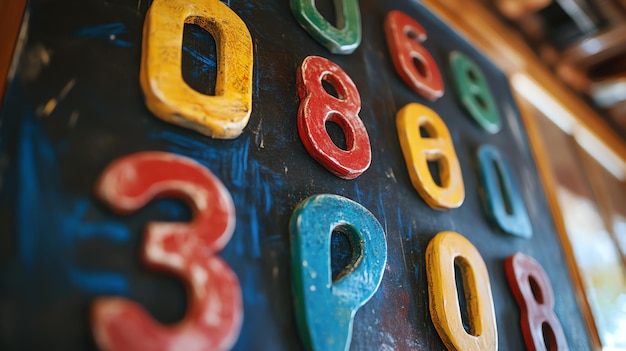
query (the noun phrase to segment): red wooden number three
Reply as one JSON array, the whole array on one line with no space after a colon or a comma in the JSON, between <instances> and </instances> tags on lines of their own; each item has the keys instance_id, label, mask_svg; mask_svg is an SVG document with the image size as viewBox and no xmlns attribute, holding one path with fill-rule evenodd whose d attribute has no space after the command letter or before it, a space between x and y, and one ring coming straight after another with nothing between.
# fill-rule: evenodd
<instances>
[{"instance_id":1,"label":"red wooden number three","mask_svg":"<svg viewBox=\"0 0 626 351\"><path fill-rule=\"evenodd\" d=\"M92 325L95 339L102 350L223 350L231 348L237 338L242 320L241 288L235 275L226 263L215 255L227 244L233 232L235 221L234 205L227 190L216 177L205 168L190 159L162 152L142 152L121 158L112 163L103 173L96 187L96 195L116 211L123 214L131 213L141 208L156 197L170 196L184 199L189 203L195 216L191 223L171 223L157 222L149 223L146 230L147 237L142 252L145 263L152 267L169 271L181 277L189 286L188 310L186 316L178 325L164 326L158 323L138 304L123 298L106 297L96 300L92 309Z\"/></svg>"},{"instance_id":2,"label":"red wooden number three","mask_svg":"<svg viewBox=\"0 0 626 351\"><path fill-rule=\"evenodd\" d=\"M506 259L505 266L507 279L522 313L521 322L521 327L528 350L534 351L547 350L546 344L550 350L564 351L569 350L563 330L558 318L553 310L555 301L553 291L549 279L539 263L530 257L518 252Z\"/></svg>"},{"instance_id":3,"label":"red wooden number three","mask_svg":"<svg viewBox=\"0 0 626 351\"><path fill-rule=\"evenodd\" d=\"M298 113L298 127L300 138L308 152L314 159L329 171L341 178L348 179L356 178L370 166L371 160L371 150L369 138L365 127L358 115L361 107L361 102L358 90L348 75L338 66L325 58L313 56L308 56L303 62L298 70L297 79L298 91L301 101ZM347 150L343 150L334 144L327 131L325 125L327 121L337 123L345 133ZM336 90L338 97L328 94L321 83L327 81Z\"/></svg>"}]
</instances>

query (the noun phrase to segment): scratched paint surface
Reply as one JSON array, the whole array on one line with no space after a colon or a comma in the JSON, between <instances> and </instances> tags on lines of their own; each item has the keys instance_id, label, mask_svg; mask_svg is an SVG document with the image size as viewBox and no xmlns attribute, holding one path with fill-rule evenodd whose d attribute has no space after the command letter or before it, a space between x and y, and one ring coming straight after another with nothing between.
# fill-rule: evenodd
<instances>
[{"instance_id":1,"label":"scratched paint surface","mask_svg":"<svg viewBox=\"0 0 626 351\"><path fill-rule=\"evenodd\" d=\"M355 317L351 350L445 350L429 316L425 258L426 244L440 231L457 231L470 240L483 257L491 278L500 350L524 350L518 308L505 280L504 259L518 250L536 259L545 269L559 298L555 307L572 350L589 349L588 339L553 226L528 145L526 135L503 75L468 44L415 1L360 1L363 41L352 55L331 55L298 25L285 1L224 1L244 20L252 35L254 54L253 113L242 135L234 140L214 140L161 121L146 109L139 84L142 27L149 0L65 0L53 2L34 0L29 3L30 16L15 76L8 87L0 114L0 350L95 350L89 327L89 305L96 296L119 295L139 302L162 323L174 323L182 318L186 305L184 285L174 278L145 268L139 257L144 224L154 220L185 221L192 215L179 200L159 199L131 216L116 216L92 196L96 179L111 161L136 151L159 150L189 156L209 168L225 185L234 199L237 221L234 235L221 255L234 271L243 287L244 323L234 350L300 350L302 346L296 330L292 295L288 222L294 208L303 199L318 193L335 193L358 202L375 215L387 234L388 260L380 289ZM304 58L311 55L327 57L344 69L358 88L362 102L361 117L371 140L372 160L370 168L357 179L348 181L335 177L309 157L298 137L296 71ZM467 195L460 209L433 211L412 188L396 132L395 117L398 110L412 101L436 110L449 128L461 166ZM422 98L405 85L395 71L385 41L383 25L386 14L395 8L404 12L424 26L430 38L424 43L442 72L446 94L434 103ZM491 225L481 206L481 185L474 156L478 147L487 142L497 148L509 162L532 221L534 236L529 239L510 238ZM503 123L501 132L487 136L464 111L454 95L447 53L458 49L476 61L491 84ZM201 92L210 92L216 54L202 29L187 25L181 74L187 83ZM334 248L346 247L336 240Z\"/></svg>"}]
</instances>

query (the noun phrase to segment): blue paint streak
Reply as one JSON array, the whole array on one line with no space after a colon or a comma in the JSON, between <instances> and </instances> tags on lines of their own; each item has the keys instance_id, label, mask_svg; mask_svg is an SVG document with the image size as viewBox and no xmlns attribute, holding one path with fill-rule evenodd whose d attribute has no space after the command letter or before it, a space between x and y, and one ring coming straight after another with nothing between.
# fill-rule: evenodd
<instances>
[{"instance_id":1,"label":"blue paint streak","mask_svg":"<svg viewBox=\"0 0 626 351\"><path fill-rule=\"evenodd\" d=\"M266 298L265 294L261 291L259 289L257 280L261 275L258 269L253 268L249 269L246 269L242 276L240 276L240 283L241 283L243 299L245 304L258 305L264 305L266 302Z\"/></svg>"},{"instance_id":2,"label":"blue paint streak","mask_svg":"<svg viewBox=\"0 0 626 351\"><path fill-rule=\"evenodd\" d=\"M268 241L273 241L282 239L282 238L284 234L278 233L266 238L265 240Z\"/></svg>"},{"instance_id":3,"label":"blue paint streak","mask_svg":"<svg viewBox=\"0 0 626 351\"><path fill-rule=\"evenodd\" d=\"M181 203L174 199L165 198L157 200L157 209L162 213L182 221L187 214L187 216L191 215L191 210L188 205L183 202Z\"/></svg>"},{"instance_id":4,"label":"blue paint streak","mask_svg":"<svg viewBox=\"0 0 626 351\"><path fill-rule=\"evenodd\" d=\"M171 141L173 144L183 148L190 148L206 149L206 144L202 142L189 138L183 136L169 131L164 131L157 133L151 133L148 137L155 139L159 139Z\"/></svg>"},{"instance_id":5,"label":"blue paint streak","mask_svg":"<svg viewBox=\"0 0 626 351\"><path fill-rule=\"evenodd\" d=\"M83 37L101 39L111 43L120 47L128 48L134 46L131 42L119 39L117 39L117 35L123 34L127 33L126 26L122 23L111 23L95 26L84 27L74 32L74 36L79 37Z\"/></svg>"},{"instance_id":6,"label":"blue paint streak","mask_svg":"<svg viewBox=\"0 0 626 351\"><path fill-rule=\"evenodd\" d=\"M246 142L240 149L240 151L233 154L232 161L233 161L232 166L231 173L232 179L236 181L236 185L240 186L245 185L245 176L248 166L248 162L249 142ZM254 162L258 165L258 163Z\"/></svg>"},{"instance_id":7,"label":"blue paint streak","mask_svg":"<svg viewBox=\"0 0 626 351\"><path fill-rule=\"evenodd\" d=\"M263 185L264 190L265 204L265 214L269 214L272 207L272 202L271 187L269 182L265 182Z\"/></svg>"},{"instance_id":8,"label":"blue paint streak","mask_svg":"<svg viewBox=\"0 0 626 351\"><path fill-rule=\"evenodd\" d=\"M249 160L249 153L253 138L245 134L240 137L225 144L219 143L218 147L209 146L212 143L201 142L191 137L187 137L168 131L150 133L150 138L168 141L168 151L195 159L198 162L216 171L216 176L223 181L231 194L237 211L236 233L231 244L237 257L248 256L252 258L261 258L261 235L265 229L261 227L258 221L259 214L266 215L272 211L272 207L277 206L271 192L282 193L283 184L282 173L277 173L261 165L258 160Z\"/></svg>"},{"instance_id":9,"label":"blue paint streak","mask_svg":"<svg viewBox=\"0 0 626 351\"><path fill-rule=\"evenodd\" d=\"M250 217L249 221L251 238L252 242L251 248L253 257L257 258L261 257L261 252L259 242L259 228L257 215L255 206L249 208L250 213Z\"/></svg>"},{"instance_id":10,"label":"blue paint streak","mask_svg":"<svg viewBox=\"0 0 626 351\"><path fill-rule=\"evenodd\" d=\"M216 69L216 62L215 57L212 56L208 57L201 54L201 53L186 46L183 46L183 51L191 55L192 57L201 62L205 65L203 71L204 72L210 68L215 69Z\"/></svg>"},{"instance_id":11,"label":"blue paint streak","mask_svg":"<svg viewBox=\"0 0 626 351\"><path fill-rule=\"evenodd\" d=\"M110 239L117 242L125 242L130 240L130 234L128 229L122 225L112 222L86 223L82 223L81 219L87 212L89 204L86 200L80 200L76 206L73 215L64 217L63 221L64 223L63 228L73 232L75 237L83 240L95 237L100 237Z\"/></svg>"},{"instance_id":12,"label":"blue paint streak","mask_svg":"<svg viewBox=\"0 0 626 351\"><path fill-rule=\"evenodd\" d=\"M383 194L382 192L379 192L377 207L379 213L382 218L380 218L381 222L386 224L387 223L386 210L384 203Z\"/></svg>"},{"instance_id":13,"label":"blue paint streak","mask_svg":"<svg viewBox=\"0 0 626 351\"><path fill-rule=\"evenodd\" d=\"M357 203L362 204L362 202L361 198L362 192L360 190L357 182L355 182L354 185L354 190L356 197L356 202L359 202Z\"/></svg>"},{"instance_id":14,"label":"blue paint streak","mask_svg":"<svg viewBox=\"0 0 626 351\"><path fill-rule=\"evenodd\" d=\"M130 234L128 229L122 225L115 223L100 223L96 224L85 224L75 229L77 230L76 235L79 238L83 240L95 237L100 237L104 238L109 239L116 242L126 242L130 240Z\"/></svg>"},{"instance_id":15,"label":"blue paint streak","mask_svg":"<svg viewBox=\"0 0 626 351\"><path fill-rule=\"evenodd\" d=\"M88 291L98 293L124 293L128 290L124 274L104 272L85 272L75 267L75 263L71 261L75 247L77 237L82 239L97 236L105 237L118 241L127 241L130 237L127 229L115 223L104 222L96 223L84 223L83 219L89 208L89 201L85 199L75 199L63 192L55 153L58 149L49 140L45 132L31 116L24 116L21 124L17 166L19 179L17 205L17 236L19 257L29 275L34 274L35 279L43 278L47 281L55 281L49 292L66 290L68 284L74 284Z\"/></svg>"},{"instance_id":16,"label":"blue paint streak","mask_svg":"<svg viewBox=\"0 0 626 351\"><path fill-rule=\"evenodd\" d=\"M36 169L34 140L39 136L34 135L36 131L31 122L27 118L22 125L20 136L18 171L18 176L20 180L18 187L17 216L18 248L20 260L26 267L27 271L31 271L34 267L37 244L37 237L36 233L38 222L33 214L33 210L37 202L37 196L40 192L36 178L37 173Z\"/></svg>"},{"instance_id":17,"label":"blue paint streak","mask_svg":"<svg viewBox=\"0 0 626 351\"><path fill-rule=\"evenodd\" d=\"M71 280L83 290L89 292L96 294L105 294L128 295L128 283L126 277L119 273L99 271L87 271L72 267L68 269L68 274Z\"/></svg>"},{"instance_id":18,"label":"blue paint streak","mask_svg":"<svg viewBox=\"0 0 626 351\"><path fill-rule=\"evenodd\" d=\"M204 55L202 52L198 51L196 47L192 45L192 46L185 45L186 39L183 43L183 52L192 56L197 63L193 65L193 68L191 72L194 77L199 78L210 70L214 71L217 76L217 59L216 55L217 49L215 41L211 34L207 31L200 27L192 27L190 31L185 31L187 36L189 33L195 40L209 45L210 47L208 55Z\"/></svg>"},{"instance_id":19,"label":"blue paint streak","mask_svg":"<svg viewBox=\"0 0 626 351\"><path fill-rule=\"evenodd\" d=\"M397 215L398 229L402 232L404 232L405 226L404 228L402 217L402 212L400 207L397 207Z\"/></svg>"}]
</instances>

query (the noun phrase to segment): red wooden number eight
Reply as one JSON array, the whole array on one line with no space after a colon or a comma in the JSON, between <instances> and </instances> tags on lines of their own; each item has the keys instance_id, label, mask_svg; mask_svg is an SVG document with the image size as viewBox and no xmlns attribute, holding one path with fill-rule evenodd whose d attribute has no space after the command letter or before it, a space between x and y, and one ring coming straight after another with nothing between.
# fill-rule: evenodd
<instances>
[{"instance_id":1,"label":"red wooden number eight","mask_svg":"<svg viewBox=\"0 0 626 351\"><path fill-rule=\"evenodd\" d=\"M396 70L400 76L411 89L422 96L432 101L436 100L444 94L444 85L440 71L430 52L420 43L426 40L427 34L424 28L414 20L405 14L397 10L393 10L387 15L384 26L390 53Z\"/></svg>"},{"instance_id":2,"label":"red wooden number eight","mask_svg":"<svg viewBox=\"0 0 626 351\"><path fill-rule=\"evenodd\" d=\"M521 320L521 327L528 351L548 350L545 345L549 345L549 349L563 351L568 350L567 342L561 325L557 316L553 310L555 301L553 291L549 279L539 263L530 257L518 252L506 259L505 266L507 279L522 313Z\"/></svg>"},{"instance_id":3,"label":"red wooden number eight","mask_svg":"<svg viewBox=\"0 0 626 351\"><path fill-rule=\"evenodd\" d=\"M164 326L158 323L138 304L123 298L108 297L97 299L92 308L92 326L95 339L102 350L224 350L232 347L238 336L242 320L241 288L235 275L226 263L215 255L229 242L235 223L234 205L228 191L210 171L190 159L163 152L141 152L116 160L104 171L96 187L96 193L106 204L119 213L128 214L140 209L154 198L166 196L182 198L193 208L194 218L190 223L176 223L152 222L147 225L145 245L142 250L143 259L147 265L174 273L183 279L188 285L188 310L184 319L176 325Z\"/></svg>"},{"instance_id":4,"label":"red wooden number eight","mask_svg":"<svg viewBox=\"0 0 626 351\"><path fill-rule=\"evenodd\" d=\"M348 75L338 66L325 58L313 56L308 56L302 63L298 71L297 78L298 91L301 101L298 113L298 127L300 138L309 154L319 163L328 170L339 177L346 179L354 179L367 170L371 162L371 150L369 138L365 127L358 115L361 107L361 102L358 90ZM347 150L343 150L334 144L326 129L326 121L337 123L345 133ZM338 98L326 92L322 84L324 80L336 90Z\"/></svg>"}]
</instances>

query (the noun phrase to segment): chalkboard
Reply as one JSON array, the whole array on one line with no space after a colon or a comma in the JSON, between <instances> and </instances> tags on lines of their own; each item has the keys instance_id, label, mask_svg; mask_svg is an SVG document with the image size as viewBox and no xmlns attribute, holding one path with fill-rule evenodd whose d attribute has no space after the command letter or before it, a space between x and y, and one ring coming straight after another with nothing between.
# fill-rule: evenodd
<instances>
[{"instance_id":1,"label":"chalkboard","mask_svg":"<svg viewBox=\"0 0 626 351\"><path fill-rule=\"evenodd\" d=\"M161 323L174 324L184 316L187 302L185 287L178 278L147 268L140 259L143 231L149 221L188 221L193 215L183 202L171 199L158 199L134 214L123 216L112 212L93 195L96 180L108 164L125 155L145 150L164 151L192 158L208 168L227 186L237 210L234 236L220 254L238 277L243 295L244 320L234 350L303 350L297 329L292 290L289 220L297 203L314 194L337 194L353 200L371 211L385 231L388 254L382 284L371 300L356 313L350 350L445 350L429 314L425 253L429 241L440 231L455 231L468 238L483 256L490 278L501 350L525 350L520 324L520 310L507 283L503 260L518 251L537 259L547 273L557 297L555 309L572 350L590 349L589 339L519 113L504 74L462 37L419 3L412 1L361 1L362 42L352 55L331 54L298 24L286 1L224 1L246 23L253 41L253 106L249 123L240 136L232 140L213 139L157 119L146 107L139 81L143 22L151 1L133 0L33 0L28 3L14 78L8 82L0 116L0 350L95 350L88 311L95 297L115 295L139 302ZM300 101L296 85L297 68L310 55L323 56L340 66L353 79L362 100L360 115L371 141L372 160L370 168L355 180L340 179L323 168L307 153L298 135L297 118ZM430 107L444 120L451 134L461 166L466 195L462 207L443 211L431 209L411 185L396 129L396 113L412 101ZM421 24L429 35L424 44L442 72L445 94L433 103L412 91L394 71L382 23L390 10L400 10ZM511 167L532 223L532 237L528 239L507 235L491 222L483 205L484 190L479 177L477 149L486 144L494 146ZM448 57L454 50L474 59L487 78L503 123L497 134L487 133L471 119L455 94ZM215 44L207 32L194 25L185 25L182 71L185 81L196 90L210 94L215 76ZM330 2L318 1L322 13L333 13ZM333 251L341 251L341 240L333 241Z\"/></svg>"}]
</instances>

